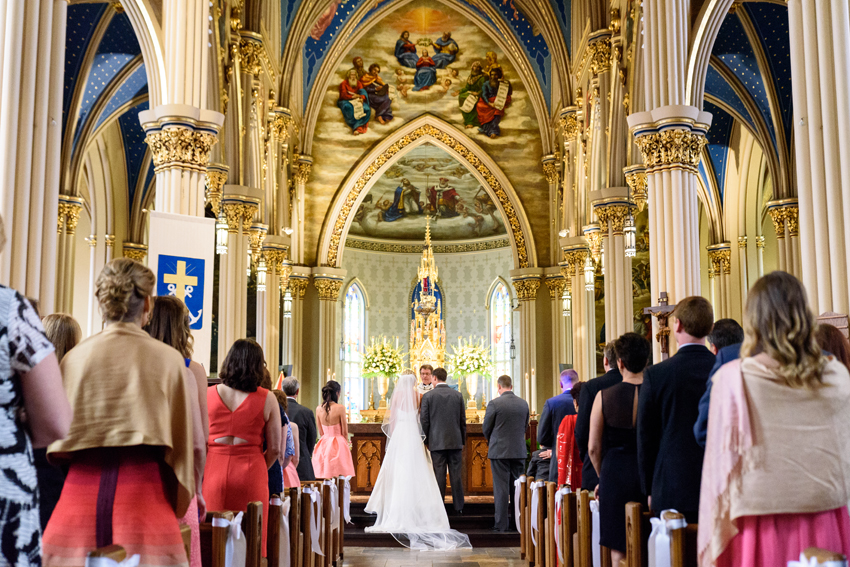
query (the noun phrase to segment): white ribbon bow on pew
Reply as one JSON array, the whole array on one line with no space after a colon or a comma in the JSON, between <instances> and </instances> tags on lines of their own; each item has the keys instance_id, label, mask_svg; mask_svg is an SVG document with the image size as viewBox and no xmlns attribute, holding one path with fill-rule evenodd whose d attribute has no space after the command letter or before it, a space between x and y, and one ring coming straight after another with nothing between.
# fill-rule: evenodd
<instances>
[{"instance_id":1,"label":"white ribbon bow on pew","mask_svg":"<svg viewBox=\"0 0 850 567\"><path fill-rule=\"evenodd\" d=\"M350 482L351 476L343 476L344 481L343 502L343 512L345 521L347 524L351 524L350 511L350 497L351 489Z\"/></svg>"},{"instance_id":2,"label":"white ribbon bow on pew","mask_svg":"<svg viewBox=\"0 0 850 567\"><path fill-rule=\"evenodd\" d=\"M572 492L570 486L565 486L558 490L555 495L556 526L560 528L562 521L562 513L561 513L564 496ZM555 538L558 557L561 563L565 562L565 559L562 547L561 536L560 529L557 529Z\"/></svg>"},{"instance_id":3,"label":"white ribbon bow on pew","mask_svg":"<svg viewBox=\"0 0 850 567\"><path fill-rule=\"evenodd\" d=\"M310 512L311 516L308 520L311 525L311 549L313 553L324 556L319 539L321 524L320 520L322 508L322 500L321 493L317 490L312 489L308 487L303 489L302 494L308 494L311 500Z\"/></svg>"},{"instance_id":4,"label":"white ribbon bow on pew","mask_svg":"<svg viewBox=\"0 0 850 567\"><path fill-rule=\"evenodd\" d=\"M787 567L847 567L848 563L845 561L836 560L823 562L818 561L817 557L814 557L807 559L804 553L800 553L799 561L790 561L787 563Z\"/></svg>"},{"instance_id":5,"label":"white ribbon bow on pew","mask_svg":"<svg viewBox=\"0 0 850 567\"><path fill-rule=\"evenodd\" d=\"M339 494L337 485L335 479L325 480L324 484L330 486L331 510L331 530L339 528Z\"/></svg>"},{"instance_id":6,"label":"white ribbon bow on pew","mask_svg":"<svg viewBox=\"0 0 850 567\"><path fill-rule=\"evenodd\" d=\"M592 561L593 567L601 567L600 529L600 517L598 500L591 500L589 504L591 515L591 523L592 527L591 536Z\"/></svg>"},{"instance_id":7,"label":"white ribbon bow on pew","mask_svg":"<svg viewBox=\"0 0 850 567\"><path fill-rule=\"evenodd\" d=\"M531 531L532 541L536 547L537 543L534 532L539 531L538 519L539 495L538 489L545 486L545 481L540 481L538 482L532 483L531 487L532 491L531 516Z\"/></svg>"},{"instance_id":8,"label":"white ribbon bow on pew","mask_svg":"<svg viewBox=\"0 0 850 567\"><path fill-rule=\"evenodd\" d=\"M140 560L140 554L135 554L121 561L120 562L108 557L87 557L85 563L85 567L138 567Z\"/></svg>"},{"instance_id":9,"label":"white ribbon bow on pew","mask_svg":"<svg viewBox=\"0 0 850 567\"><path fill-rule=\"evenodd\" d=\"M687 522L683 519L678 519L666 520L660 519L667 513L677 513L676 510L670 509L662 512L659 518L651 518L650 521L652 529L649 537L648 548L648 567L671 567L670 542L670 537L673 530L686 528Z\"/></svg>"},{"instance_id":10,"label":"white ribbon bow on pew","mask_svg":"<svg viewBox=\"0 0 850 567\"><path fill-rule=\"evenodd\" d=\"M279 545L279 553L280 567L290 567L291 562L290 551L289 510L290 512L291 502L289 497L281 498L276 497L271 499L271 506L280 506L281 514L281 519Z\"/></svg>"},{"instance_id":11,"label":"white ribbon bow on pew","mask_svg":"<svg viewBox=\"0 0 850 567\"><path fill-rule=\"evenodd\" d=\"M527 479L525 475L522 475L514 481L515 490L514 492L515 520L517 531L522 535L522 526L520 510L521 506L520 500L521 498L522 487Z\"/></svg>"},{"instance_id":12,"label":"white ribbon bow on pew","mask_svg":"<svg viewBox=\"0 0 850 567\"><path fill-rule=\"evenodd\" d=\"M228 529L228 535L225 550L225 567L245 567L247 555L247 541L243 534L241 526L242 524L243 512L239 512L232 521L221 518L213 518L212 523L213 527L222 527Z\"/></svg>"}]
</instances>

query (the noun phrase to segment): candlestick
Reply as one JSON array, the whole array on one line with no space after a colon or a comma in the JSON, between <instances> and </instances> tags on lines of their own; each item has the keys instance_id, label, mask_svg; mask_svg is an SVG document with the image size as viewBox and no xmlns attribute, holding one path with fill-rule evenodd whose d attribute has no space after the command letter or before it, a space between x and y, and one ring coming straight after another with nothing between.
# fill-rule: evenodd
<instances>
[{"instance_id":1,"label":"candlestick","mask_svg":"<svg viewBox=\"0 0 850 567\"><path fill-rule=\"evenodd\" d=\"M335 381L335 372L334 374L333 372L332 377L331 379Z\"/></svg>"},{"instance_id":2,"label":"candlestick","mask_svg":"<svg viewBox=\"0 0 850 567\"><path fill-rule=\"evenodd\" d=\"M525 375L525 386L523 394L523 398L527 401L526 402L530 404L530 388L529 375L527 372Z\"/></svg>"}]
</instances>

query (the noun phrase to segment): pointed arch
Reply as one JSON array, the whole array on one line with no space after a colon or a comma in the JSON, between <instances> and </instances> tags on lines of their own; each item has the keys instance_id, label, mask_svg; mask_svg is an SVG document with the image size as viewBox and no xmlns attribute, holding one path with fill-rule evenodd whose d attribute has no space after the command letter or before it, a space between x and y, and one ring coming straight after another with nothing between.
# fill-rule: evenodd
<instances>
[{"instance_id":1,"label":"pointed arch","mask_svg":"<svg viewBox=\"0 0 850 567\"><path fill-rule=\"evenodd\" d=\"M351 286L356 285L362 293L365 303L365 308L369 309L371 303L365 286L361 280L357 277L354 277L349 280L345 286L345 289L348 290ZM345 294L344 294L343 304L345 300Z\"/></svg>"},{"instance_id":2,"label":"pointed arch","mask_svg":"<svg viewBox=\"0 0 850 567\"><path fill-rule=\"evenodd\" d=\"M724 19L725 19L734 0L708 0L703 5L693 26L691 35L692 40L689 51L686 73L686 100L689 104L698 108L702 108L702 102L705 90L705 82L711 57L712 50Z\"/></svg>"},{"instance_id":3,"label":"pointed arch","mask_svg":"<svg viewBox=\"0 0 850 567\"><path fill-rule=\"evenodd\" d=\"M532 231L523 207L512 185L500 168L484 150L459 129L430 114L426 114L408 123L385 138L362 158L348 175L336 195L322 228L318 252L319 264L323 266L340 267L345 240L353 220L353 215L373 185L392 164L415 148L425 143L430 143L442 149L469 169L494 202L505 220L511 245L515 268L537 267L537 260Z\"/></svg>"},{"instance_id":4,"label":"pointed arch","mask_svg":"<svg viewBox=\"0 0 850 567\"><path fill-rule=\"evenodd\" d=\"M513 296L511 291L512 287L505 279L500 276L497 276L488 289L487 294L485 300L485 309L489 310L491 306L491 299L495 290L500 283L504 285L507 290L508 295L512 302Z\"/></svg>"}]
</instances>

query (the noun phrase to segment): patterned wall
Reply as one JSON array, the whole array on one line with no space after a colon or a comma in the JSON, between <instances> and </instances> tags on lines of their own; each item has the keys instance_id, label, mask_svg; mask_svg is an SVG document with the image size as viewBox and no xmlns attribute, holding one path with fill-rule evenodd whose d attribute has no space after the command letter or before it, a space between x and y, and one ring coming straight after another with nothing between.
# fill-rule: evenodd
<instances>
[{"instance_id":1,"label":"patterned wall","mask_svg":"<svg viewBox=\"0 0 850 567\"><path fill-rule=\"evenodd\" d=\"M440 285L446 297L444 311L448 344L456 344L458 336L488 337L488 312L485 306L488 291L498 276L510 283L509 271L514 267L510 247L483 252L464 254L436 254ZM367 337L384 334L391 339L397 336L400 343L406 346L409 339L409 300L421 256L413 254L391 254L349 249L344 254L342 268L347 270L346 287L355 276L362 283L370 303L367 313ZM338 320L341 334L341 302ZM515 317L514 330L518 329Z\"/></svg>"}]
</instances>

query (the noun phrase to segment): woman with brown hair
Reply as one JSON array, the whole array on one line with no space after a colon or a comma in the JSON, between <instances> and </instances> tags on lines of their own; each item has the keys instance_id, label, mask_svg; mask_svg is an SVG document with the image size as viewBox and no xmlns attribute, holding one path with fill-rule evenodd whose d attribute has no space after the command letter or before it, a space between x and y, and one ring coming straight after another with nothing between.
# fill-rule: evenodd
<instances>
[{"instance_id":1,"label":"woman with brown hair","mask_svg":"<svg viewBox=\"0 0 850 567\"><path fill-rule=\"evenodd\" d=\"M741 359L725 364L713 377L707 439L701 483L698 544L700 565L771 567L797 559L806 547L818 547L845 554L850 553L850 519L847 508L850 490L850 373L837 359L824 356L815 336L815 323L802 284L791 274L776 271L758 280L749 292L744 320L745 337L741 349Z\"/></svg>"},{"instance_id":2,"label":"woman with brown hair","mask_svg":"<svg viewBox=\"0 0 850 567\"><path fill-rule=\"evenodd\" d=\"M192 401L202 419L203 439L207 439L209 428L207 406L207 377L201 364L191 360L193 349L193 339L190 326L189 312L183 301L173 296L162 296L155 298L149 323L146 328L150 336L176 349L184 359L186 366L186 373L190 378L190 382L196 386ZM201 567L199 524L205 516L204 501L196 496L192 500L186 513L179 521L181 525L189 525L191 530L191 567ZM196 479L202 480L206 456L205 452L196 456L194 463ZM202 488L196 486L196 494L201 494Z\"/></svg>"},{"instance_id":3,"label":"woman with brown hair","mask_svg":"<svg viewBox=\"0 0 850 567\"><path fill-rule=\"evenodd\" d=\"M185 374L185 362L177 350L150 337L143 329L150 314L155 278L150 269L132 260L121 257L108 262L96 281L97 297L106 328L68 352L62 362L63 382L74 412L69 435L48 448L51 461L69 464L68 475L60 499L44 533L44 566L83 564L89 550L118 543L125 547L128 555L140 554L142 563L163 566L188 566L177 518L184 515L200 481L193 475L195 455L202 454L204 442L200 417L193 402L195 386Z\"/></svg>"},{"instance_id":4,"label":"woman with brown hair","mask_svg":"<svg viewBox=\"0 0 850 567\"><path fill-rule=\"evenodd\" d=\"M316 445L312 457L312 463L317 478L328 479L338 476L355 476L355 471L348 438L348 427L344 405L338 404L341 391L341 385L336 380L329 380L322 389L322 395L323 403L316 408L316 417L318 428L322 434L320 440Z\"/></svg>"},{"instance_id":5,"label":"woman with brown hair","mask_svg":"<svg viewBox=\"0 0 850 567\"><path fill-rule=\"evenodd\" d=\"M43 533L60 497L65 479L65 475L62 469L51 464L47 460L47 448L34 449L34 459L38 481L41 528ZM77 321L71 315L58 313L46 316L42 321L46 336L54 346L57 359L61 363L66 353L76 346L82 338L82 331Z\"/></svg>"},{"instance_id":6,"label":"woman with brown hair","mask_svg":"<svg viewBox=\"0 0 850 567\"><path fill-rule=\"evenodd\" d=\"M263 517L268 518L269 493L268 482L268 470L280 456L281 423L277 399L270 391L259 386L264 376L265 364L262 348L253 340L241 339L234 343L223 362L219 374L221 383L207 390L210 425L204 487L204 494L208 507L213 510L245 511L249 502L258 501L263 502ZM262 550L265 557L267 525L264 521Z\"/></svg>"},{"instance_id":7,"label":"woman with brown hair","mask_svg":"<svg viewBox=\"0 0 850 567\"><path fill-rule=\"evenodd\" d=\"M848 368L850 368L850 343L840 330L832 325L826 324L822 324L817 327L816 336L819 345L824 351L833 355Z\"/></svg>"}]
</instances>

